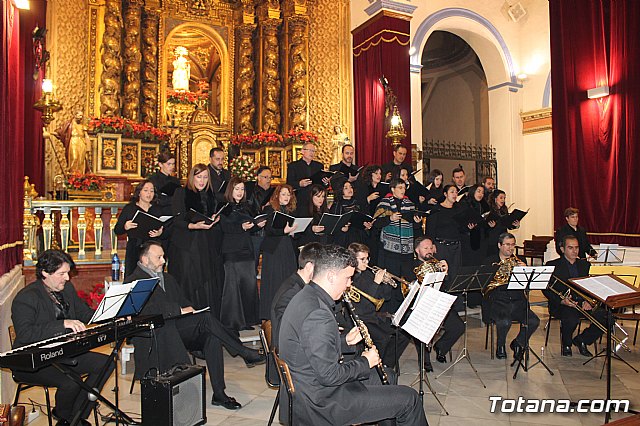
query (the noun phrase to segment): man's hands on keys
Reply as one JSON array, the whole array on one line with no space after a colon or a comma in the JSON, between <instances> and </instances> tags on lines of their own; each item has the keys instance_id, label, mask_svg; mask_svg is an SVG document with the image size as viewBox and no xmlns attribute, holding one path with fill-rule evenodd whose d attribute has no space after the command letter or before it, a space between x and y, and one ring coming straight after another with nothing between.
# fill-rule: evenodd
<instances>
[{"instance_id":1,"label":"man's hands on keys","mask_svg":"<svg viewBox=\"0 0 640 426\"><path fill-rule=\"evenodd\" d=\"M70 329L74 332L79 332L84 331L86 330L86 326L80 321L71 319L65 319L64 322L64 326L66 329Z\"/></svg>"},{"instance_id":2,"label":"man's hands on keys","mask_svg":"<svg viewBox=\"0 0 640 426\"><path fill-rule=\"evenodd\" d=\"M346 343L351 346L352 346L358 343L363 339L359 329L357 328L359 327L354 327L347 333L346 338Z\"/></svg>"},{"instance_id":3,"label":"man's hands on keys","mask_svg":"<svg viewBox=\"0 0 640 426\"><path fill-rule=\"evenodd\" d=\"M364 351L363 350L362 356L363 356L368 360L369 366L371 369L380 363L380 359L379 355L375 346L373 346L373 347Z\"/></svg>"}]
</instances>

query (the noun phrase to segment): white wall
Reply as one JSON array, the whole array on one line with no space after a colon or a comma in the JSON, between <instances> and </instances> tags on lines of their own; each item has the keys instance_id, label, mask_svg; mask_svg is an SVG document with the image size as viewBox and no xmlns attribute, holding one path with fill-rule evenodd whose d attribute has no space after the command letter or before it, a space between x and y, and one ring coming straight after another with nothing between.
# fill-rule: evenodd
<instances>
[{"instance_id":1,"label":"white wall","mask_svg":"<svg viewBox=\"0 0 640 426\"><path fill-rule=\"evenodd\" d=\"M552 218L553 204L551 131L523 137L519 113L542 108L544 92L550 68L548 0L519 0L527 11L526 16L516 23L507 14L508 3L503 0L422 0L418 1L396 0L400 4L416 6L411 22L412 45L415 49L411 63L417 65L430 32L437 30L449 31L463 38L476 52L486 73L489 87L511 81L511 74L527 73L528 78L517 92L510 91L508 87L495 88L489 92L490 143L498 150L498 175L500 187L507 192L509 203L514 202L517 207L531 210L518 233L518 239L529 238L532 234L549 235L553 229ZM420 73L415 71L411 74L412 96L412 135L415 143L422 140ZM465 9L460 13L436 22L422 40L417 40L416 35L421 24L434 14L453 8ZM369 0L351 0L351 29L359 26L369 18L363 10L370 5ZM462 16L468 11L482 18L477 20ZM504 47L490 28L494 28L504 43Z\"/></svg>"}]
</instances>

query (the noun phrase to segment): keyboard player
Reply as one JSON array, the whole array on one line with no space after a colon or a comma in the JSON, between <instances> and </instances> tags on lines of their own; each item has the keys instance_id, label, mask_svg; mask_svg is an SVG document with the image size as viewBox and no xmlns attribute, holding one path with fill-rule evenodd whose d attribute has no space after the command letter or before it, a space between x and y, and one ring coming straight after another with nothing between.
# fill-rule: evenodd
<instances>
[{"instance_id":1,"label":"keyboard player","mask_svg":"<svg viewBox=\"0 0 640 426\"><path fill-rule=\"evenodd\" d=\"M84 331L93 314L93 310L78 296L74 287L69 280L69 272L76 266L68 254L55 250L47 250L38 257L36 268L37 280L23 288L16 296L12 305L12 319L16 334L14 348L37 342L67 333ZM57 420L57 426L69 425L74 415L78 412L88 396L78 385L54 366L48 366L35 371L27 371L13 370L16 380L45 386L56 387L55 404L53 415ZM86 375L85 382L100 391L113 370L113 365L108 366L107 374L97 383L101 372L108 360L108 356L92 352L88 352L62 362L79 375ZM86 419L96 403L92 401L81 414L81 425L91 425ZM58 348L54 347L50 351L55 352Z\"/></svg>"}]
</instances>

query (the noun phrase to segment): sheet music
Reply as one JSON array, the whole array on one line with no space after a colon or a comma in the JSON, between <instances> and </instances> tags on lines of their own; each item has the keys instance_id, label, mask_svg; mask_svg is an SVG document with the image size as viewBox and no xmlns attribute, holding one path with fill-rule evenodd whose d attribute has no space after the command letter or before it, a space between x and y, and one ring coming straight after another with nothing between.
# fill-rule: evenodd
<instances>
[{"instance_id":1,"label":"sheet music","mask_svg":"<svg viewBox=\"0 0 640 426\"><path fill-rule=\"evenodd\" d=\"M137 281L133 281L135 282L110 286L98 308L96 310L89 323L93 323L99 321L104 318L113 318L118 314L123 302L126 297L136 285Z\"/></svg>"},{"instance_id":2,"label":"sheet music","mask_svg":"<svg viewBox=\"0 0 640 426\"><path fill-rule=\"evenodd\" d=\"M604 263L605 262L611 262L619 260L618 255L619 244L611 244L601 243L598 248L598 252L596 262Z\"/></svg>"},{"instance_id":3,"label":"sheet music","mask_svg":"<svg viewBox=\"0 0 640 426\"><path fill-rule=\"evenodd\" d=\"M396 312L393 316L392 320L392 324L399 327L399 324L404 315L411 304L420 287L417 283L417 281L415 281L410 284L410 288L409 292Z\"/></svg>"},{"instance_id":4,"label":"sheet music","mask_svg":"<svg viewBox=\"0 0 640 426\"><path fill-rule=\"evenodd\" d=\"M577 283L585 289L599 298L606 301L609 296L624 294L634 293L634 290L608 276L604 275L602 276L597 276L574 280L573 281Z\"/></svg>"},{"instance_id":5,"label":"sheet music","mask_svg":"<svg viewBox=\"0 0 640 426\"><path fill-rule=\"evenodd\" d=\"M512 271L507 289L510 290L524 290L528 282L530 277L532 277L531 283L529 285L529 290L543 290L547 288L549 281L556 266L515 266Z\"/></svg>"},{"instance_id":6,"label":"sheet music","mask_svg":"<svg viewBox=\"0 0 640 426\"><path fill-rule=\"evenodd\" d=\"M429 286L434 288L439 291L446 276L446 272L432 272L424 275L422 286Z\"/></svg>"},{"instance_id":7,"label":"sheet music","mask_svg":"<svg viewBox=\"0 0 640 426\"><path fill-rule=\"evenodd\" d=\"M303 232L305 231L313 219L314 218L295 218L294 223L294 224L298 224L297 228L291 233L292 236L298 233Z\"/></svg>"},{"instance_id":8,"label":"sheet music","mask_svg":"<svg viewBox=\"0 0 640 426\"><path fill-rule=\"evenodd\" d=\"M426 343L430 342L456 299L456 296L441 292L431 287L423 287L423 296L416 303L411 314L406 322L402 327L407 332L421 341Z\"/></svg>"}]
</instances>

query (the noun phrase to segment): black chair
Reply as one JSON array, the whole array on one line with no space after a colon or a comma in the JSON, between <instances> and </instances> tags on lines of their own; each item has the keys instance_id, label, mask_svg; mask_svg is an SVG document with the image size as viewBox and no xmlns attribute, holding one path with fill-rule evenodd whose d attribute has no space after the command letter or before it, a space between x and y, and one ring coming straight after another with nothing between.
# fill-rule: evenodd
<instances>
[{"instance_id":1,"label":"black chair","mask_svg":"<svg viewBox=\"0 0 640 426\"><path fill-rule=\"evenodd\" d=\"M271 370L276 365L271 347L272 329L272 325L270 319L262 323L259 333L264 352L267 358L265 373L265 380L268 386L272 388L278 389L268 423L268 426L272 425L279 402L279 393L280 383L274 383L270 380L272 375Z\"/></svg>"},{"instance_id":2,"label":"black chair","mask_svg":"<svg viewBox=\"0 0 640 426\"><path fill-rule=\"evenodd\" d=\"M281 383L285 385L285 388L288 395L288 414L289 426L294 426L293 407L293 400L295 393L295 388L291 376L290 370L288 365L277 356L277 351L271 351L278 368L278 373Z\"/></svg>"},{"instance_id":3,"label":"black chair","mask_svg":"<svg viewBox=\"0 0 640 426\"><path fill-rule=\"evenodd\" d=\"M50 402L50 398L49 387L47 386L32 383L22 382L17 379L12 372L12 379L16 382L17 386L16 392L13 403L13 407L18 405L20 393L24 390L35 387L41 387L44 389L46 401L48 421L49 426L52 426L52 415ZM13 347L16 336L15 330L13 325L10 325L8 328L11 346Z\"/></svg>"}]
</instances>

